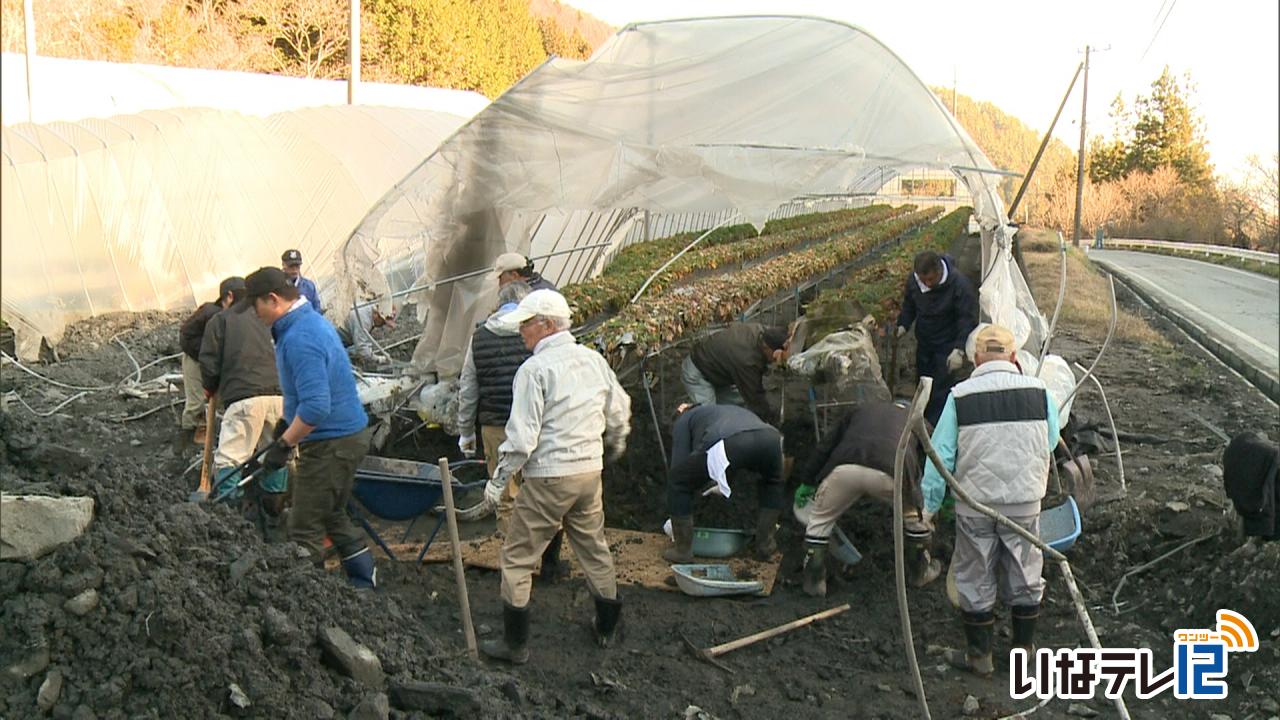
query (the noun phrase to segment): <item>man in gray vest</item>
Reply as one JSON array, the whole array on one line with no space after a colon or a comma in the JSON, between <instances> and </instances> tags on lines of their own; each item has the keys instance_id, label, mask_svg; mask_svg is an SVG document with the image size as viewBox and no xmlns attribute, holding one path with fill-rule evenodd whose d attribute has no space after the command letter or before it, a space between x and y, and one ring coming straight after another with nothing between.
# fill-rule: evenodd
<instances>
[{"instance_id":1,"label":"man in gray vest","mask_svg":"<svg viewBox=\"0 0 1280 720\"><path fill-rule=\"evenodd\" d=\"M998 325L987 325L977 332L975 339L975 370L969 379L952 387L931 440L941 460L967 495L1013 521L1033 535L1039 535L1040 505L1046 491L1051 452L1060 439L1058 407L1040 379L1023 375L1015 363L1016 346L1011 331ZM953 662L983 677L992 675L993 611L998 595L1011 610L1012 647L1034 653L1034 633L1044 587L1042 551L1034 544L957 499L955 551L952 558L967 644L964 657L953 658ZM941 506L946 488L944 479L932 463L928 463L921 486L927 516L933 516Z\"/></svg>"}]
</instances>

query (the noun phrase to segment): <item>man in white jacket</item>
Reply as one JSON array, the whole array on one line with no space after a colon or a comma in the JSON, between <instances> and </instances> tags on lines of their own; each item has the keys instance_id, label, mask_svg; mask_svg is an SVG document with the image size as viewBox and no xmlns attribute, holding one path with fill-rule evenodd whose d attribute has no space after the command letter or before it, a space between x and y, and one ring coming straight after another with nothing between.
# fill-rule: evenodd
<instances>
[{"instance_id":1,"label":"man in white jacket","mask_svg":"<svg viewBox=\"0 0 1280 720\"><path fill-rule=\"evenodd\" d=\"M533 570L552 538L562 526L595 599L595 629L598 645L607 646L619 621L621 608L612 556L605 537L601 477L605 448L611 463L622 455L630 429L630 398L601 354L578 344L570 331L571 311L564 297L552 290L538 290L529 294L505 319L519 325L520 334L533 355L521 365L515 376L512 407L497 469L485 489L484 511L496 508L510 477L522 470L524 477L500 556L501 593L504 604L504 637L482 643L480 650L489 657L520 664L528 661L529 603Z\"/></svg>"},{"instance_id":2,"label":"man in white jacket","mask_svg":"<svg viewBox=\"0 0 1280 720\"><path fill-rule=\"evenodd\" d=\"M930 441L959 485L975 501L992 508L1035 535L1039 535L1040 503L1046 492L1051 451L1059 441L1059 418L1056 403L1041 380L1023 375L1014 363L1016 349L1012 333L999 325L988 325L979 330L975 338L975 370L969 379L952 388ZM964 658L956 658L956 663L983 677L992 674L993 609L998 595L1011 610L1012 646L1034 652L1034 632L1044 588L1042 552L1037 546L964 503L956 501L956 547L952 558L967 644ZM947 487L939 471L929 462L921 482L926 514L933 517L941 505Z\"/></svg>"}]
</instances>

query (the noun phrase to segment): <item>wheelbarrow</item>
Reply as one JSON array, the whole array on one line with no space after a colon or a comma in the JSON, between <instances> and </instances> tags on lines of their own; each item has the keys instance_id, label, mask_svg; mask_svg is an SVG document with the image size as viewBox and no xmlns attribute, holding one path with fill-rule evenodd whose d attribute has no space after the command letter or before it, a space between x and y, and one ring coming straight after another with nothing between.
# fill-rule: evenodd
<instances>
[{"instance_id":1,"label":"wheelbarrow","mask_svg":"<svg viewBox=\"0 0 1280 720\"><path fill-rule=\"evenodd\" d=\"M352 502L348 503L348 511L374 541L393 560L399 559L365 516L365 512L381 520L397 522L409 521L401 541L406 542L418 519L436 508L442 497L443 487L438 466L429 463L372 456L366 456L357 468L352 493L359 506ZM455 496L484 486L488 479L484 460L460 460L449 465L451 473L455 474L453 485ZM417 562L421 562L447 518L444 512L438 512L434 527L419 552ZM459 481L456 476L462 469L471 475L477 468L481 471L480 479L469 482Z\"/></svg>"}]
</instances>

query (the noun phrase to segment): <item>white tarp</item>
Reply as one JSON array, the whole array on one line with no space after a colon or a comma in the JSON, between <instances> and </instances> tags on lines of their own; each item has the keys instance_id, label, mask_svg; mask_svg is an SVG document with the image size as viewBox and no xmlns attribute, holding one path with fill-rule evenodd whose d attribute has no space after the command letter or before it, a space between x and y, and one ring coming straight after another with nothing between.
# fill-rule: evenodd
<instances>
[{"instance_id":1,"label":"white tarp","mask_svg":"<svg viewBox=\"0 0 1280 720\"><path fill-rule=\"evenodd\" d=\"M997 247L1009 245L993 167L923 82L890 50L861 29L822 19L772 16L677 20L626 26L585 62L553 59L534 71L479 114L400 182L357 228L344 252L350 266L403 264L408 257L425 262L420 308L431 307L424 336L415 355L415 367L445 377L457 374L473 323L491 304L492 278L483 273L445 284L439 282L484 269L502 251L530 251L530 240L545 213L587 212L601 214L645 210L665 214L721 214L731 210L758 226L777 207L804 195L870 195L900 173L919 168L955 172L972 195L984 238L984 265L998 259ZM1010 293L996 305L1021 308L1031 327L1042 324L1028 293L1019 294L1017 283L1007 282ZM1012 265L994 262L1002 279ZM568 237L561 250L580 240Z\"/></svg>"},{"instance_id":2,"label":"white tarp","mask_svg":"<svg viewBox=\"0 0 1280 720\"><path fill-rule=\"evenodd\" d=\"M219 279L279 263L282 251L295 246L304 254L304 273L316 279L330 308L338 295L333 288L334 258L343 241L389 188L466 120L444 112L361 106L335 106L291 111L263 117L210 109L159 110L106 119L5 126L0 137L0 284L4 319L16 329L19 355L31 359L39 350L41 336L56 344L68 322L110 311L183 308L214 298Z\"/></svg>"}]
</instances>

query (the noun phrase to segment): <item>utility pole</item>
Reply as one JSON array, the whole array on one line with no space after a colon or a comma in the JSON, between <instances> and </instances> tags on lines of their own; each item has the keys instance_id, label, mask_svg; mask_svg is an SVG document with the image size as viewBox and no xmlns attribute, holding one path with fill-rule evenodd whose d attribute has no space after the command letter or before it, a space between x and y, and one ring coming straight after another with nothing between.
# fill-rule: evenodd
<instances>
[{"instance_id":1,"label":"utility pole","mask_svg":"<svg viewBox=\"0 0 1280 720\"><path fill-rule=\"evenodd\" d=\"M356 88L360 81L360 62L361 58L360 35L360 0L350 0L349 39L349 51L350 67L347 94L347 103L351 105L355 104Z\"/></svg>"},{"instance_id":2,"label":"utility pole","mask_svg":"<svg viewBox=\"0 0 1280 720\"><path fill-rule=\"evenodd\" d=\"M957 100L957 94L958 78L957 68L953 65L953 82L952 105L952 116L958 119Z\"/></svg>"},{"instance_id":3,"label":"utility pole","mask_svg":"<svg viewBox=\"0 0 1280 720\"><path fill-rule=\"evenodd\" d=\"M24 34L25 72L27 100L28 122L34 123L34 113L32 97L32 66L34 57L36 53L35 40L35 20L32 0L23 0Z\"/></svg>"},{"instance_id":4,"label":"utility pole","mask_svg":"<svg viewBox=\"0 0 1280 720\"><path fill-rule=\"evenodd\" d=\"M1074 247L1079 247L1081 235L1081 220L1083 200L1084 169L1086 146L1086 129L1087 97L1089 70L1090 46L1086 44L1083 68L1082 104L1080 122L1080 133L1076 181L1075 213L1074 217L1072 242Z\"/></svg>"}]
</instances>

